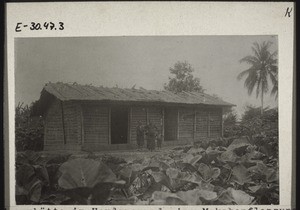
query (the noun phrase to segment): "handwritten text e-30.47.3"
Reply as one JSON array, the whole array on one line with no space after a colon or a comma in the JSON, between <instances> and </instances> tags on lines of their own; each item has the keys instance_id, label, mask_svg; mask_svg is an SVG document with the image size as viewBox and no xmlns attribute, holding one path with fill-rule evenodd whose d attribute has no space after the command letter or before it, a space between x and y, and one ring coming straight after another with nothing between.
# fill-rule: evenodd
<instances>
[{"instance_id":1,"label":"handwritten text e-30.47.3","mask_svg":"<svg viewBox=\"0 0 300 210\"><path fill-rule=\"evenodd\" d=\"M52 22L46 22L42 23L36 22L32 22L28 24L26 23L19 22L16 24L15 31L18 32L22 32L22 30L32 30L30 31L38 30L36 31L43 30L64 30L65 28L65 26L63 22L54 23Z\"/></svg>"}]
</instances>

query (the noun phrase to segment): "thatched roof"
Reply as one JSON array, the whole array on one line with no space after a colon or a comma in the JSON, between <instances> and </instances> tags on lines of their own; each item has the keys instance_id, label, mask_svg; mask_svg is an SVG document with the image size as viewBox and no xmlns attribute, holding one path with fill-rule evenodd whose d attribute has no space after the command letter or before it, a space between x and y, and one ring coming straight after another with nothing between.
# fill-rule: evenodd
<instances>
[{"instance_id":1,"label":"thatched roof","mask_svg":"<svg viewBox=\"0 0 300 210\"><path fill-rule=\"evenodd\" d=\"M119 103L134 104L141 105L139 104L172 105L179 105L183 106L192 105L203 105L207 106L209 105L225 107L236 106L217 98L204 93L190 92L173 93L169 91L146 90L142 88L138 89L129 89L127 88L123 89L115 87L113 88L101 87L97 87L90 85L80 85L76 83L70 84L58 82L54 83L49 83L46 84L41 92L40 98L34 106L32 115L43 115L48 108L52 101L56 98L62 101L96 101L106 103Z\"/></svg>"},{"instance_id":2,"label":"thatched roof","mask_svg":"<svg viewBox=\"0 0 300 210\"><path fill-rule=\"evenodd\" d=\"M206 105L229 106L234 106L233 104L229 103L217 98L204 93L192 92L183 92L175 94L169 91L163 91L140 89L129 89L127 88L123 89L115 87L111 88L103 87L97 87L90 85L80 85L76 83L68 84L59 82L57 83L47 83L44 87L42 94L46 92L62 101L69 101L73 100L80 101L103 101L107 102L111 101L118 102L149 102L163 104L177 104L188 105L186 104L195 105Z\"/></svg>"}]
</instances>

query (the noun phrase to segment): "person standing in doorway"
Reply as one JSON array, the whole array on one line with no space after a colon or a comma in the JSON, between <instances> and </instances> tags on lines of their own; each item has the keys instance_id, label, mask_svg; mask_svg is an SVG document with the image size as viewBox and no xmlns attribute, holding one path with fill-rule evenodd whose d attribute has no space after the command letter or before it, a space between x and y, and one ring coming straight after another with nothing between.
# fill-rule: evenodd
<instances>
[{"instance_id":1,"label":"person standing in doorway","mask_svg":"<svg viewBox=\"0 0 300 210\"><path fill-rule=\"evenodd\" d=\"M144 126L143 126L141 121L138 121L138 123L136 131L137 139L138 149L142 149L144 145Z\"/></svg>"},{"instance_id":2,"label":"person standing in doorway","mask_svg":"<svg viewBox=\"0 0 300 210\"><path fill-rule=\"evenodd\" d=\"M155 149L155 142L157 131L157 129L155 125L150 121L149 120L149 124L146 127L146 133L147 143L147 147L150 151L154 151Z\"/></svg>"}]
</instances>

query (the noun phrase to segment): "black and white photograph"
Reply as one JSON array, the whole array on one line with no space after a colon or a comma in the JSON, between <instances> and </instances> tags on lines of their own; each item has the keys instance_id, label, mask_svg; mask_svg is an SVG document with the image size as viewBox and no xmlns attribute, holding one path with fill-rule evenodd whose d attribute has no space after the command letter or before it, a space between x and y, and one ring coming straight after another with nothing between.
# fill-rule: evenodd
<instances>
[{"instance_id":1,"label":"black and white photograph","mask_svg":"<svg viewBox=\"0 0 300 210\"><path fill-rule=\"evenodd\" d=\"M295 59L294 22L295 10L292 2L140 2L104 2L6 3L6 43L4 77L4 116L3 133L5 164L5 209L10 210L241 210L294 210L296 201L295 193L296 185L295 160L296 156L295 105Z\"/></svg>"},{"instance_id":2,"label":"black and white photograph","mask_svg":"<svg viewBox=\"0 0 300 210\"><path fill-rule=\"evenodd\" d=\"M15 197L17 205L217 205L279 205L278 112L278 74L282 69L278 69L278 37L274 35L241 35L221 36L122 36L100 37L49 37L15 38L15 180Z\"/></svg>"}]
</instances>

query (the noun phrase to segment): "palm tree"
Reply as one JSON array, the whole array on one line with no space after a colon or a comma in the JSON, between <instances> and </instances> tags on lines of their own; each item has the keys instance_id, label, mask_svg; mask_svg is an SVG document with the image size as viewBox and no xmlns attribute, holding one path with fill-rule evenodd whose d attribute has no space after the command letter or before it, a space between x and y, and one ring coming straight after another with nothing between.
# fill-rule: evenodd
<instances>
[{"instance_id":1,"label":"palm tree","mask_svg":"<svg viewBox=\"0 0 300 210\"><path fill-rule=\"evenodd\" d=\"M269 88L268 80L272 82L273 87L271 91L271 95L275 95L275 99L277 100L278 92L278 81L277 74L278 76L277 55L277 50L273 53L270 52L269 49L272 43L270 42L264 42L259 45L256 41L252 47L253 55L249 55L241 59L239 63L247 63L251 65L250 68L243 71L236 77L240 80L245 76L247 76L245 80L244 85L248 90L248 94L251 95L254 89L256 88L256 97L261 96L261 114L263 114L263 110L264 94L268 92Z\"/></svg>"}]
</instances>

